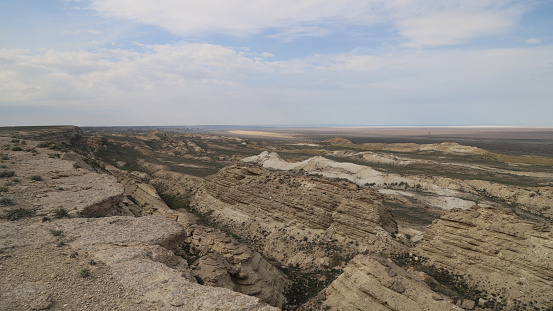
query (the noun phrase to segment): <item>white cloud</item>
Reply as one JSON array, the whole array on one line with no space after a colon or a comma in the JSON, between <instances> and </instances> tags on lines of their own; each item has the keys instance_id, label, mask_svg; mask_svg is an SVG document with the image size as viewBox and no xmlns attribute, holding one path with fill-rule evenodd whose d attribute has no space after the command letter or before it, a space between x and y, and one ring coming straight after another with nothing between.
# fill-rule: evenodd
<instances>
[{"instance_id":1,"label":"white cloud","mask_svg":"<svg viewBox=\"0 0 553 311\"><path fill-rule=\"evenodd\" d=\"M453 12L445 12L443 13L435 14L404 20L399 23L400 31L402 35L410 40L408 45L413 46L434 46L460 44L477 37L492 35L503 33L510 29L514 23L513 19L496 12L473 12L469 13Z\"/></svg>"},{"instance_id":2,"label":"white cloud","mask_svg":"<svg viewBox=\"0 0 553 311\"><path fill-rule=\"evenodd\" d=\"M468 116L508 118L505 112L497 115L497 111L516 111L520 115L535 115L537 122L552 114L550 100L553 96L553 46L535 46L523 49L496 49L480 51L439 50L422 52L409 50L396 51L385 54L373 54L369 51L358 50L338 55L321 55L286 61L274 61L256 58L256 53L244 55L241 50L206 44L179 44L175 45L144 45L139 52L103 49L97 52L65 52L49 50L36 53L26 50L0 50L0 107L9 105L26 106L32 111L38 106L61 110L59 123L83 123L83 109L93 110L98 119L86 119L87 124L173 124L364 123L380 124L385 121L415 125L420 118L455 122L456 116L446 111L462 109ZM0 114L0 124L9 124L8 114Z\"/></svg>"},{"instance_id":3,"label":"white cloud","mask_svg":"<svg viewBox=\"0 0 553 311\"><path fill-rule=\"evenodd\" d=\"M345 1L286 0L278 1L274 0L262 1L238 0L187 1L169 0L162 0L154 2L147 0L135 0L131 2L123 0L93 0L92 7L103 14L138 21L144 23L158 25L180 35L194 35L200 32L217 32L238 35L256 33L263 29L278 28L285 28L294 25L327 19L336 21L353 19L359 22L362 17L361 13L372 1L344 0Z\"/></svg>"},{"instance_id":4,"label":"white cloud","mask_svg":"<svg viewBox=\"0 0 553 311\"><path fill-rule=\"evenodd\" d=\"M485 0L477 1L455 0L341 0L217 0L195 1L165 0L152 1L148 0L92 0L92 8L104 15L131 20L146 24L157 25L181 36L196 36L208 33L219 33L237 36L265 33L268 37L285 40L291 40L304 36L324 36L336 29L341 29L348 26L364 26L382 23L393 25L415 46L453 44L461 43L476 37L501 33L509 29L524 10L524 6L515 0Z\"/></svg>"},{"instance_id":5,"label":"white cloud","mask_svg":"<svg viewBox=\"0 0 553 311\"><path fill-rule=\"evenodd\" d=\"M533 44L540 44L541 42L541 40L540 39L532 38L527 40L526 39L526 43Z\"/></svg>"},{"instance_id":6,"label":"white cloud","mask_svg":"<svg viewBox=\"0 0 553 311\"><path fill-rule=\"evenodd\" d=\"M183 90L195 87L199 84L205 85L211 82L219 86L224 81L231 85L235 79L240 79L253 73L266 71L263 64L242 56L230 49L215 45L201 44L191 44L187 45L165 45L143 46L143 53L118 50L104 50L94 53L84 51L78 52L65 52L49 50L42 53L34 54L27 50L0 50L0 61L3 69L0 73L0 91L3 95L3 102L17 102L21 104L41 104L48 105L66 102L106 100L110 101L110 96L128 96L135 91L137 95L146 90L170 90L169 93L179 93Z\"/></svg>"}]
</instances>

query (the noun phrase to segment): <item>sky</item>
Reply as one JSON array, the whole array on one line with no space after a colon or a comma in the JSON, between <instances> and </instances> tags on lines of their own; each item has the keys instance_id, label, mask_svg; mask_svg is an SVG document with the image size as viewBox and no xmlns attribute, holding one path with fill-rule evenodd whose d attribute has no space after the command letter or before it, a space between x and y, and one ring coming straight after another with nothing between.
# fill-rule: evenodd
<instances>
[{"instance_id":1,"label":"sky","mask_svg":"<svg viewBox=\"0 0 553 311\"><path fill-rule=\"evenodd\" d=\"M183 125L298 125L413 126L444 125L553 126L553 0L543 0L190 0L0 0L0 126L69 124L82 126Z\"/></svg>"}]
</instances>

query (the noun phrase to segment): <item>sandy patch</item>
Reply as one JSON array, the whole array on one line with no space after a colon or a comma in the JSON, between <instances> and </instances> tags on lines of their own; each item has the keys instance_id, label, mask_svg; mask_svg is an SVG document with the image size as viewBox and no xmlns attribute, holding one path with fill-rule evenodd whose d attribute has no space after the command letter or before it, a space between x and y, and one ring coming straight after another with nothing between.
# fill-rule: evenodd
<instances>
[{"instance_id":1,"label":"sandy patch","mask_svg":"<svg viewBox=\"0 0 553 311\"><path fill-rule=\"evenodd\" d=\"M233 130L235 131L229 131L229 133L236 135L240 135L255 136L259 137L280 138L284 138L291 139L303 136L304 135L299 134L295 134L277 133L273 132L257 131L255 131Z\"/></svg>"}]
</instances>

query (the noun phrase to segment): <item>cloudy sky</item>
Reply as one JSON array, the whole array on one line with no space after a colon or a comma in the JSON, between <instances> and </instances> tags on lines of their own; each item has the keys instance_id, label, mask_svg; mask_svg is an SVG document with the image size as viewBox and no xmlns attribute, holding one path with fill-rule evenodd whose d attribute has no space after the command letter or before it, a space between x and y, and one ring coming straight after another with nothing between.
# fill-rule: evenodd
<instances>
[{"instance_id":1,"label":"cloudy sky","mask_svg":"<svg viewBox=\"0 0 553 311\"><path fill-rule=\"evenodd\" d=\"M219 124L250 125L331 124L367 125L512 125L553 126L553 0L202 0L0 0L0 125L74 124L79 125L179 125Z\"/></svg>"}]
</instances>

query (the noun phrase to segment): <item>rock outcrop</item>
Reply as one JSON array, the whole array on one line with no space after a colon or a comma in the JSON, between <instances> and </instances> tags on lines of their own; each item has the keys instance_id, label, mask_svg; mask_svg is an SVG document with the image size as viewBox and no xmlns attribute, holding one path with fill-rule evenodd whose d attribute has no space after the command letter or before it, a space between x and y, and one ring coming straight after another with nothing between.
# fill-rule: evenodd
<instances>
[{"instance_id":1,"label":"rock outcrop","mask_svg":"<svg viewBox=\"0 0 553 311\"><path fill-rule=\"evenodd\" d=\"M274 306L280 307L286 302L283 294L288 283L286 277L250 247L238 241L222 231L194 224L198 218L183 209L171 209L160 197L154 187L144 181L150 177L143 173L123 171L106 164L105 169L116 177L124 186L125 192L140 208L140 215L162 215L175 220L187 229L187 236L182 245L175 249L179 254L194 263L191 273L206 285L223 287L252 296L260 298L264 302ZM186 183L180 174L165 172L158 172L158 176L154 182L163 182L163 187L175 194Z\"/></svg>"},{"instance_id":2,"label":"rock outcrop","mask_svg":"<svg viewBox=\"0 0 553 311\"><path fill-rule=\"evenodd\" d=\"M436 152L454 154L489 154L489 152L483 149L475 147L462 145L452 142L447 142L431 144L401 143L394 143L390 144L384 143L373 143L355 144L348 139L340 138L334 138L324 141L329 145L371 150L376 150L398 152Z\"/></svg>"},{"instance_id":3,"label":"rock outcrop","mask_svg":"<svg viewBox=\"0 0 553 311\"><path fill-rule=\"evenodd\" d=\"M195 208L209 214L236 234L246 239L264 253L285 264L297 264L314 267L329 264L329 256L336 254L346 257L368 248L382 250L400 247L389 234L397 232L397 225L387 209L380 202L380 195L368 189L360 189L355 185L345 181L334 181L306 176L293 176L271 171L252 165L237 165L225 168L215 175L207 177L204 184L197 193L194 202Z\"/></svg>"},{"instance_id":4,"label":"rock outcrop","mask_svg":"<svg viewBox=\"0 0 553 311\"><path fill-rule=\"evenodd\" d=\"M288 284L286 276L268 262L250 247L237 241L232 237L222 231L193 224L188 230L188 236L185 241L188 245L189 252L200 257L192 266L193 270L203 281L207 285L223 287L252 296L258 297L262 301L274 306L282 307L285 301L284 292Z\"/></svg>"},{"instance_id":5,"label":"rock outcrop","mask_svg":"<svg viewBox=\"0 0 553 311\"><path fill-rule=\"evenodd\" d=\"M150 215L158 213L163 215L169 213L169 208L166 204L159 196L155 188L151 185L145 182L145 179L149 179L148 175L143 172L141 177L137 171L135 174L120 170L115 167L110 165L106 165L105 168L109 173L116 177L119 182L123 185L126 195L140 207L135 214L135 216Z\"/></svg>"},{"instance_id":6,"label":"rock outcrop","mask_svg":"<svg viewBox=\"0 0 553 311\"><path fill-rule=\"evenodd\" d=\"M106 309L131 310L277 310L259 299L226 289L198 284L194 272L183 258L175 255L190 238L199 243L201 239L198 228L190 235L149 184L128 183L127 188L144 201L160 204L146 210L156 210L159 216L132 217L143 204L134 199L129 199L122 184L112 175L95 173L79 167L85 166L76 153L65 157L65 152L38 147L38 142L25 140L24 148L15 148L2 154L2 181L6 181L1 190L0 221L0 310L31 310L54 309L91 310ZM282 288L286 284L277 282L282 276L257 253L233 240L227 243L228 235L218 241L219 235L206 233L208 244L200 243L201 249L208 246L226 256L225 260L233 265L230 270L237 271L236 288L261 297L276 304L283 304ZM0 143L10 143L12 138L0 137ZM280 288L274 291L273 285Z\"/></svg>"},{"instance_id":7,"label":"rock outcrop","mask_svg":"<svg viewBox=\"0 0 553 311\"><path fill-rule=\"evenodd\" d=\"M344 268L344 273L331 283L329 287L319 294L319 298L322 302L321 310L365 310L369 311L378 310L409 311L428 311L463 310L450 302L448 298L434 292L422 281L391 262L375 255L358 255Z\"/></svg>"},{"instance_id":8,"label":"rock outcrop","mask_svg":"<svg viewBox=\"0 0 553 311\"><path fill-rule=\"evenodd\" d=\"M431 263L455 273L470 276L479 287L504 299L507 306L512 306L518 303L530 304L536 307L550 307L553 303L553 234L549 223L540 224L524 220L509 212L492 208L481 208L466 210L456 210L443 216L427 229L423 239L416 247L418 254L428 257Z\"/></svg>"},{"instance_id":9,"label":"rock outcrop","mask_svg":"<svg viewBox=\"0 0 553 311\"><path fill-rule=\"evenodd\" d=\"M51 307L88 310L116 307L123 310L278 310L261 302L256 298L237 293L224 288L217 288L197 284L185 260L173 254L173 250L184 243L186 232L180 224L163 216L147 216L138 218L126 216L89 219L82 218L57 220L52 222L33 222L19 223L0 221L0 249L2 253L2 269L6 269L0 282L0 308L7 310L37 310ZM67 295L62 293L73 287L73 283L82 284ZM25 277L29 282L14 283ZM26 268L21 272L14 264ZM103 288L109 288L114 292L105 292ZM46 252L42 257L39 252Z\"/></svg>"},{"instance_id":10,"label":"rock outcrop","mask_svg":"<svg viewBox=\"0 0 553 311\"><path fill-rule=\"evenodd\" d=\"M36 147L36 152L16 151L7 152L4 156L10 159L9 165L5 165L9 170L14 172L14 178L8 188L7 195L14 201L14 208L21 207L34 209L38 215L52 215L55 211L63 208L71 215L75 216L96 217L115 215L132 215L127 206L132 203L125 199L123 186L112 176L92 172L82 168L75 168L76 161L64 160L57 158L63 156L47 149ZM38 143L30 141L27 146L34 147ZM0 138L0 142L8 142L7 138Z\"/></svg>"},{"instance_id":11,"label":"rock outcrop","mask_svg":"<svg viewBox=\"0 0 553 311\"><path fill-rule=\"evenodd\" d=\"M287 171L301 171L310 174L318 174L330 178L344 178L360 186L371 185L381 188L393 188L393 193L387 189L378 190L385 195L394 195L412 198L431 206L446 210L454 208L468 208L478 204L485 206L494 205L499 201L502 205L515 204L521 209L536 214L551 218L553 217L553 188L549 186L539 187L521 187L496 183L484 180L456 179L438 176L404 175L382 172L374 169L369 166L345 162L336 162L320 156L310 158L300 162L287 162L276 153L262 152L261 154L243 159L244 162L256 163L266 168ZM397 192L395 188L402 190Z\"/></svg>"},{"instance_id":12,"label":"rock outcrop","mask_svg":"<svg viewBox=\"0 0 553 311\"><path fill-rule=\"evenodd\" d=\"M84 134L80 128L76 126L27 126L23 127L8 127L1 129L5 132L9 133L12 137L36 141L50 141L58 143L63 143L69 145L74 143L84 136Z\"/></svg>"}]
</instances>

